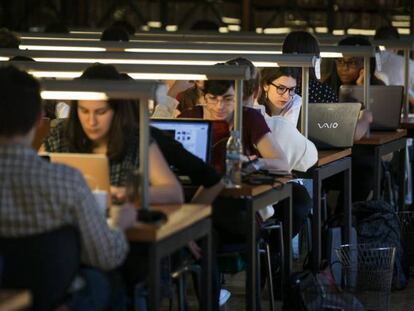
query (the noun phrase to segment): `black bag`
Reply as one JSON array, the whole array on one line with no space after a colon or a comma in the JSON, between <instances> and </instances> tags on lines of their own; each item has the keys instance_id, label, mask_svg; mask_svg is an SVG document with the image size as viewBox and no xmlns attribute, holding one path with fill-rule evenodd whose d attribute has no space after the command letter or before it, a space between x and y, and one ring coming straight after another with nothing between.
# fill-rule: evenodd
<instances>
[{"instance_id":1,"label":"black bag","mask_svg":"<svg viewBox=\"0 0 414 311\"><path fill-rule=\"evenodd\" d=\"M390 204L381 200L372 200L374 201L355 202L353 205L352 210L354 226L357 232L358 243L372 243L384 246L396 246L395 260L392 283L392 289L404 289L407 285L407 279L404 273L403 264L403 250L401 245L400 224L398 216Z\"/></svg>"}]
</instances>

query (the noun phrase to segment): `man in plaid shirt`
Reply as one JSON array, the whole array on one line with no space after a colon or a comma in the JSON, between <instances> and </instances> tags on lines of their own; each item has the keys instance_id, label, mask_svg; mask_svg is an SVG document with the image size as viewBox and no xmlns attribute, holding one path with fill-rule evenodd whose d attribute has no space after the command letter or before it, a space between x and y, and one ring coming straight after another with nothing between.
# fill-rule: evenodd
<instances>
[{"instance_id":1,"label":"man in plaid shirt","mask_svg":"<svg viewBox=\"0 0 414 311\"><path fill-rule=\"evenodd\" d=\"M63 165L49 163L39 157L31 147L31 142L34 136L35 130L42 117L41 107L40 88L38 83L32 76L13 67L9 66L0 68L0 237L15 237L31 235L52 230L67 224L77 227L80 233L81 257L82 264L102 270L111 270L122 264L128 252L128 245L123 231L133 225L136 219L135 209L131 206L124 206L111 214L110 227L105 217L100 211L96 201L80 173L76 170Z\"/></svg>"}]
</instances>

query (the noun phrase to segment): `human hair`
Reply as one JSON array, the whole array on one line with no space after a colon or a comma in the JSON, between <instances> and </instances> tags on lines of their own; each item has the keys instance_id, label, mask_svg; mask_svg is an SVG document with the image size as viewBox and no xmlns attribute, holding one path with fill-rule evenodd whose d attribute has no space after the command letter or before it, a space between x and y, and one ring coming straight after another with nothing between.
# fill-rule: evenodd
<instances>
[{"instance_id":1,"label":"human hair","mask_svg":"<svg viewBox=\"0 0 414 311\"><path fill-rule=\"evenodd\" d=\"M243 83L243 99L246 100L256 92L258 91L259 83L259 76L256 68L252 62L245 58L239 57L230 60L226 62L227 64L232 65L236 65L247 66L249 67L252 78L248 80L244 80Z\"/></svg>"},{"instance_id":2,"label":"human hair","mask_svg":"<svg viewBox=\"0 0 414 311\"><path fill-rule=\"evenodd\" d=\"M125 20L115 20L112 24L111 26L114 27L120 27L125 29L130 36L134 35L135 33L135 28L132 24Z\"/></svg>"},{"instance_id":3,"label":"human hair","mask_svg":"<svg viewBox=\"0 0 414 311\"><path fill-rule=\"evenodd\" d=\"M14 33L6 28L0 28L0 48L11 48L18 49L21 42L20 38Z\"/></svg>"},{"instance_id":4,"label":"human hair","mask_svg":"<svg viewBox=\"0 0 414 311\"><path fill-rule=\"evenodd\" d=\"M283 54L296 54L294 53L303 54L312 54L318 56L320 55L320 50L318 41L313 35L308 32L304 31L293 31L286 36L283 43L282 50ZM310 68L309 73L311 79L316 79L315 71L314 68Z\"/></svg>"},{"instance_id":5,"label":"human hair","mask_svg":"<svg viewBox=\"0 0 414 311\"><path fill-rule=\"evenodd\" d=\"M27 56L19 55L17 55L9 59L9 61L25 61L34 62L36 61L32 58Z\"/></svg>"},{"instance_id":6,"label":"human hair","mask_svg":"<svg viewBox=\"0 0 414 311\"><path fill-rule=\"evenodd\" d=\"M124 27L114 26L110 26L109 28L105 29L102 33L100 40L103 41L115 41L128 42L129 40L129 35L127 31Z\"/></svg>"},{"instance_id":7,"label":"human hair","mask_svg":"<svg viewBox=\"0 0 414 311\"><path fill-rule=\"evenodd\" d=\"M25 72L18 69L13 66L0 67L0 136L11 137L17 135L25 135L31 130L40 116L42 110L40 92L40 86L37 80L32 76Z\"/></svg>"},{"instance_id":8,"label":"human hair","mask_svg":"<svg viewBox=\"0 0 414 311\"><path fill-rule=\"evenodd\" d=\"M391 26L383 26L379 28L376 31L374 38L374 40L379 40L396 39L400 39L400 36L396 28L395 28Z\"/></svg>"},{"instance_id":9,"label":"human hair","mask_svg":"<svg viewBox=\"0 0 414 311\"><path fill-rule=\"evenodd\" d=\"M266 112L269 113L269 101L267 95L264 91L264 86L270 84L275 80L283 76L291 77L297 80L299 73L299 69L295 67L264 67L260 72L260 94L258 98L258 103L265 106Z\"/></svg>"},{"instance_id":10,"label":"human hair","mask_svg":"<svg viewBox=\"0 0 414 311\"><path fill-rule=\"evenodd\" d=\"M54 21L56 22L52 22L46 25L44 31L46 33L58 33L67 34L69 33L69 29L65 23L58 21Z\"/></svg>"},{"instance_id":11,"label":"human hair","mask_svg":"<svg viewBox=\"0 0 414 311\"><path fill-rule=\"evenodd\" d=\"M130 102L126 100L117 100L109 99L108 102L114 113L108 134L107 156L112 160L120 160L124 155L128 146L128 142L134 130L138 131ZM65 129L65 135L68 141L69 149L72 152L87 153L92 153L93 145L92 141L88 138L83 129L79 119L77 110L78 106L78 101L73 101ZM125 80L125 78L118 72L114 66L106 64L95 64L87 68L79 79L90 80L88 79L109 80Z\"/></svg>"},{"instance_id":12,"label":"human hair","mask_svg":"<svg viewBox=\"0 0 414 311\"><path fill-rule=\"evenodd\" d=\"M208 93L216 96L220 96L224 94L231 87L235 88L234 87L234 81L232 80L206 80L204 83L204 89L203 87L204 95Z\"/></svg>"}]
</instances>

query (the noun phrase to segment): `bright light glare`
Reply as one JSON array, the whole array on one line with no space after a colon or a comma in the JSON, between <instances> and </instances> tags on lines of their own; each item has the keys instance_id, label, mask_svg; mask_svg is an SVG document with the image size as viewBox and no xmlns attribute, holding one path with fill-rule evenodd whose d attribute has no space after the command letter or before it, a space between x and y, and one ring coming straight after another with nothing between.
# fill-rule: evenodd
<instances>
[{"instance_id":1,"label":"bright light glare","mask_svg":"<svg viewBox=\"0 0 414 311\"><path fill-rule=\"evenodd\" d=\"M87 47L67 46L53 46L33 45L20 45L19 48L21 50L38 50L59 51L84 51L93 52L106 51L106 49L105 48L93 47Z\"/></svg>"},{"instance_id":2,"label":"bright light glare","mask_svg":"<svg viewBox=\"0 0 414 311\"><path fill-rule=\"evenodd\" d=\"M59 91L42 91L41 94L42 99L49 100L108 100L108 98L106 94L101 92L81 92Z\"/></svg>"}]
</instances>

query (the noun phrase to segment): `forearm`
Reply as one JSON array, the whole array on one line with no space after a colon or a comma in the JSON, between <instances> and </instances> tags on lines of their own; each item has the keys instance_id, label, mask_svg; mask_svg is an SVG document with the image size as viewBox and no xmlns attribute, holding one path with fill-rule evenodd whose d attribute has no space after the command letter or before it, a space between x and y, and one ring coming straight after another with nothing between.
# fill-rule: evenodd
<instances>
[{"instance_id":1,"label":"forearm","mask_svg":"<svg viewBox=\"0 0 414 311\"><path fill-rule=\"evenodd\" d=\"M206 188L202 186L200 186L196 193L193 197L191 201L193 203L207 204L211 204L221 191L224 187L224 183L221 179L218 183L208 188Z\"/></svg>"},{"instance_id":2,"label":"forearm","mask_svg":"<svg viewBox=\"0 0 414 311\"><path fill-rule=\"evenodd\" d=\"M369 128L369 121L363 119L359 119L361 120L358 120L354 136L354 141L358 141L358 140L362 139L367 132Z\"/></svg>"},{"instance_id":3,"label":"forearm","mask_svg":"<svg viewBox=\"0 0 414 311\"><path fill-rule=\"evenodd\" d=\"M151 186L149 189L149 204L181 204L184 202L184 198L183 191L178 181L176 185L163 185Z\"/></svg>"}]
</instances>

